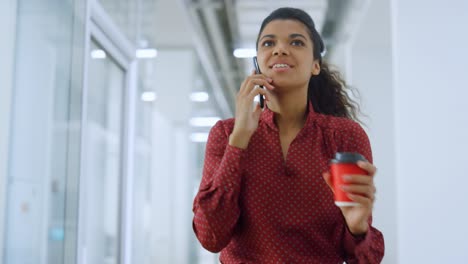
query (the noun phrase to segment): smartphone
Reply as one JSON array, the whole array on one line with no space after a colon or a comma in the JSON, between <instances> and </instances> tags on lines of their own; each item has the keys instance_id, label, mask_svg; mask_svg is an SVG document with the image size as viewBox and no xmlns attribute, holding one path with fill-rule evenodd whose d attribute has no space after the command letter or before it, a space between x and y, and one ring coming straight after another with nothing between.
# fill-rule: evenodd
<instances>
[{"instance_id":1,"label":"smartphone","mask_svg":"<svg viewBox=\"0 0 468 264\"><path fill-rule=\"evenodd\" d=\"M258 63L257 58L255 55L253 58L253 63L257 74L261 74L261 73ZM259 96L260 106L262 109L264 106L264 99L263 95L260 94ZM264 86L262 86L260 87L264 89Z\"/></svg>"}]
</instances>

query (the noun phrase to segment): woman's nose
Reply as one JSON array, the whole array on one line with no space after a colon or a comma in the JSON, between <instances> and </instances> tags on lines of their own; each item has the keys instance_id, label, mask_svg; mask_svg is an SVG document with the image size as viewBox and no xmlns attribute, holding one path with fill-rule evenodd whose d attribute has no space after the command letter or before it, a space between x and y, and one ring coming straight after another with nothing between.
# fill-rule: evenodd
<instances>
[{"instance_id":1,"label":"woman's nose","mask_svg":"<svg viewBox=\"0 0 468 264\"><path fill-rule=\"evenodd\" d=\"M282 44L277 44L274 49L273 51L273 55L288 55L289 53L286 47Z\"/></svg>"}]
</instances>

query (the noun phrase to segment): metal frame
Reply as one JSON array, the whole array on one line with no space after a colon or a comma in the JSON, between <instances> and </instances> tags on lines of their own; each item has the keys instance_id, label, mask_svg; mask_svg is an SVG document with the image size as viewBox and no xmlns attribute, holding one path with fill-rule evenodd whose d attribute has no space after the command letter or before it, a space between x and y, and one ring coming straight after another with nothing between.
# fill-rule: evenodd
<instances>
[{"instance_id":1,"label":"metal frame","mask_svg":"<svg viewBox=\"0 0 468 264\"><path fill-rule=\"evenodd\" d=\"M63 263L68 264L76 264L79 255L79 219L80 215L79 213L80 190L81 179L80 175L81 171L81 164L75 161L81 161L82 150L81 146L82 142L82 122L75 124L70 124L67 143L67 177L65 191L65 233ZM73 47L71 71L70 90L82 91L82 96L70 96L69 109L69 116L82 118L84 115L82 107L72 107L78 105L82 106L85 93L83 86L86 82L86 71L87 67L86 62L85 55L88 49L86 36L89 34L89 1L74 1ZM76 125L77 133L71 133L72 125ZM73 142L81 142L79 145Z\"/></svg>"},{"instance_id":2,"label":"metal frame","mask_svg":"<svg viewBox=\"0 0 468 264\"><path fill-rule=\"evenodd\" d=\"M0 1L0 30L7 39L0 43L0 58L3 58L0 62L0 91L0 175L0 264L3 264L4 245L5 213L6 207L8 174L9 146L10 123L13 88L13 79L14 57L15 55L14 48L16 32L15 28L16 24L16 18L17 0Z\"/></svg>"},{"instance_id":3,"label":"metal frame","mask_svg":"<svg viewBox=\"0 0 468 264\"><path fill-rule=\"evenodd\" d=\"M100 42L100 44L111 53L114 59L126 70L128 70L131 63L135 58L135 49L129 40L123 35L103 8L96 0L90 0L91 6L90 29L90 35Z\"/></svg>"},{"instance_id":4,"label":"metal frame","mask_svg":"<svg viewBox=\"0 0 468 264\"><path fill-rule=\"evenodd\" d=\"M84 156L86 145L86 132L87 102L87 96L88 92L87 77L91 39L95 39L110 55L125 72L125 82L126 84L123 97L124 112L124 118L122 126L122 153L121 158L123 162L121 167L120 180L120 190L122 194L120 202L120 253L118 257L120 263L130 264L132 259L131 250L132 225L133 171L133 162L132 155L134 147L135 104L137 88L137 64L135 56L135 49L128 39L122 34L112 20L99 3L95 0L89 0L88 7L89 16L86 22L87 26L86 41L85 64L84 70L85 74L83 87L82 108L82 121L80 171L84 170ZM78 245L77 264L83 263L83 250L82 246L85 238L80 230L84 222L83 216L86 209L83 198L84 190L80 187L78 237ZM84 186L85 180L84 176L80 174L80 186Z\"/></svg>"}]
</instances>

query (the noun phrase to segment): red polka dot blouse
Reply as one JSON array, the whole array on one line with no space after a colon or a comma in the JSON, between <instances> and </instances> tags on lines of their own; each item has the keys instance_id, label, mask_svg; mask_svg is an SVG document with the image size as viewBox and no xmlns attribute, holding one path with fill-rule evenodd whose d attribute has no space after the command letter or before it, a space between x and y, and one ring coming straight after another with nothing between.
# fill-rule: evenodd
<instances>
[{"instance_id":1,"label":"red polka dot blouse","mask_svg":"<svg viewBox=\"0 0 468 264\"><path fill-rule=\"evenodd\" d=\"M212 129L208 139L202 180L193 205L194 218L193 227L196 235L203 247L212 252L221 252L219 260L223 263L342 263L380 263L384 254L384 241L382 233L371 226L366 234L359 237L353 236L348 230L340 209L334 205L333 195L322 176L322 172L327 171L329 162L336 152L358 152L372 162L370 143L366 134L359 124L349 119L336 117L315 113L310 103L309 112L304 126L290 145L286 159L284 159L280 143L279 131L274 121L274 113L266 107L261 116L258 128L250 140L248 148L244 150L228 145L228 139L234 125L234 119L219 121Z\"/></svg>"}]
</instances>

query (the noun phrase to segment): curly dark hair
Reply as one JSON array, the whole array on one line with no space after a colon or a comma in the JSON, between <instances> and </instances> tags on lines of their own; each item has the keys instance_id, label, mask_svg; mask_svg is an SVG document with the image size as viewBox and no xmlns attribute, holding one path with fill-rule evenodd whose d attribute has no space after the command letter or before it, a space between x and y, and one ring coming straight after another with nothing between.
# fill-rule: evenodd
<instances>
[{"instance_id":1,"label":"curly dark hair","mask_svg":"<svg viewBox=\"0 0 468 264\"><path fill-rule=\"evenodd\" d=\"M337 70L332 70L327 63L322 61L322 54L325 48L323 41L320 35L317 31L314 23L312 19L305 11L296 8L284 7L275 10L263 20L257 39L256 44L257 50L260 36L267 24L274 20L282 19L283 20L295 20L304 24L308 30L309 35L313 43L313 54L314 58L319 59L321 69L319 75L311 76L308 86L308 98L312 103L315 111L323 114L347 118L358 121L359 106L357 102L350 98L348 91L352 93L357 99L358 95L358 91L347 85Z\"/></svg>"}]
</instances>

